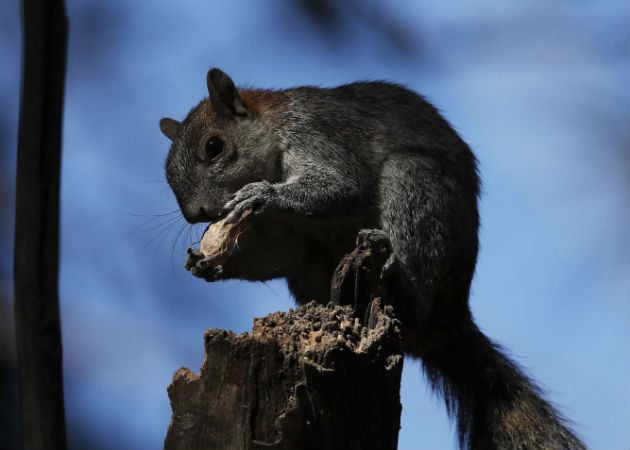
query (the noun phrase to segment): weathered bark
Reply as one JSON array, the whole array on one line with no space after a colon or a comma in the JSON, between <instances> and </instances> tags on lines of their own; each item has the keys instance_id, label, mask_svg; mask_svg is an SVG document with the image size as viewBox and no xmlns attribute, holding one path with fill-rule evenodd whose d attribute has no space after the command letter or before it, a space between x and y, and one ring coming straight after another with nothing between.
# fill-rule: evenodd
<instances>
[{"instance_id":1,"label":"weathered bark","mask_svg":"<svg viewBox=\"0 0 630 450\"><path fill-rule=\"evenodd\" d=\"M237 335L223 330L207 330L205 334L205 357L199 376L184 367L176 372L168 390L173 412L165 443L165 450L175 450L209 448L216 449L396 449L401 411L399 389L402 366L397 321L373 303L373 328L362 326L349 307L311 303L285 313L276 313L255 321L252 333Z\"/></svg>"},{"instance_id":2,"label":"weathered bark","mask_svg":"<svg viewBox=\"0 0 630 450\"><path fill-rule=\"evenodd\" d=\"M22 0L24 52L17 166L14 268L14 297L23 445L25 449L64 449L66 444L63 393L61 335L59 319L58 290L59 183L61 150L62 113L67 43L67 22L63 0Z\"/></svg>"}]
</instances>

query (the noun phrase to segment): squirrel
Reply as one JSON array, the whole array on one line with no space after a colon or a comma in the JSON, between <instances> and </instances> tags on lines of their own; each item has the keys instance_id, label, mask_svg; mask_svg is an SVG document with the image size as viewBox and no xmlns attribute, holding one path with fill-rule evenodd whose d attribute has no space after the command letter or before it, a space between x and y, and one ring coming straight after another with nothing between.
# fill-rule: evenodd
<instances>
[{"instance_id":1,"label":"squirrel","mask_svg":"<svg viewBox=\"0 0 630 450\"><path fill-rule=\"evenodd\" d=\"M388 261L394 309L402 324L404 353L420 360L432 387L444 397L449 416L455 420L461 449L582 449L586 448L531 380L474 323L468 301L478 250L480 179L474 154L453 128L426 99L401 85L377 81L356 82L332 88L300 87L283 90L238 89L228 75L215 67L207 73L208 97L191 110L183 122L163 117L159 128L172 142L166 162L166 176L187 222L208 222L224 216L228 222L236 222L247 209L255 212L255 219L276 236L285 236L274 266L249 258L247 273L238 277L257 281L285 277L292 295L301 304L311 300L328 303L332 275L341 258L353 249L357 235L387 241L394 257Z\"/></svg>"}]
</instances>

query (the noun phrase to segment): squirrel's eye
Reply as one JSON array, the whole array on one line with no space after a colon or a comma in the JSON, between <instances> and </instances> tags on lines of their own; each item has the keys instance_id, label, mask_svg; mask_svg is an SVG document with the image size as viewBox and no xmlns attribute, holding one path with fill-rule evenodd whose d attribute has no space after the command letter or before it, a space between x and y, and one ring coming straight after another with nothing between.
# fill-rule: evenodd
<instances>
[{"instance_id":1,"label":"squirrel's eye","mask_svg":"<svg viewBox=\"0 0 630 450\"><path fill-rule=\"evenodd\" d=\"M216 157L223 151L224 147L224 143L219 137L213 136L207 140L205 147L205 154L207 161L209 161Z\"/></svg>"}]
</instances>

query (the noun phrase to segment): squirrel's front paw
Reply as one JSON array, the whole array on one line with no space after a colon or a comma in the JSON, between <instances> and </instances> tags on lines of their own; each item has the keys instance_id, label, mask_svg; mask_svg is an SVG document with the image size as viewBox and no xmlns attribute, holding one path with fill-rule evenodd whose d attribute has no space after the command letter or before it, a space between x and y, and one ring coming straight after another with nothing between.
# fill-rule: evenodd
<instances>
[{"instance_id":1,"label":"squirrel's front paw","mask_svg":"<svg viewBox=\"0 0 630 450\"><path fill-rule=\"evenodd\" d=\"M235 193L233 197L223 208L222 214L227 214L226 223L235 223L247 210L251 210L254 215L259 214L269 207L275 195L274 187L268 181L261 181L248 184Z\"/></svg>"},{"instance_id":2,"label":"squirrel's front paw","mask_svg":"<svg viewBox=\"0 0 630 450\"><path fill-rule=\"evenodd\" d=\"M212 259L205 256L200 250L189 248L188 251L184 267L191 272L194 276L205 279L207 281L216 281L220 279L223 271L223 266L213 264Z\"/></svg>"}]
</instances>

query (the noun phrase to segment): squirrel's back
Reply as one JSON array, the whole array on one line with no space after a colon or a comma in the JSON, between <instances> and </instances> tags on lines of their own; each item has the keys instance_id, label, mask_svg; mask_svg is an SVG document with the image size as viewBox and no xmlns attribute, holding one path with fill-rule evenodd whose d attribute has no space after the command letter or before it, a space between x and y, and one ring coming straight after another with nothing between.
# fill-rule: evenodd
<instances>
[{"instance_id":1,"label":"squirrel's back","mask_svg":"<svg viewBox=\"0 0 630 450\"><path fill-rule=\"evenodd\" d=\"M399 84L382 81L362 81L329 88L306 86L277 91L269 90L242 89L238 92L248 105L268 121L270 132L278 135L281 141L290 141L296 138L323 139L356 155L360 159L382 159L393 153L411 153L423 157L425 163L455 176L473 200L478 196L480 183L474 154L449 123L432 104L419 94ZM370 162L370 165L379 166L378 162Z\"/></svg>"}]
</instances>

